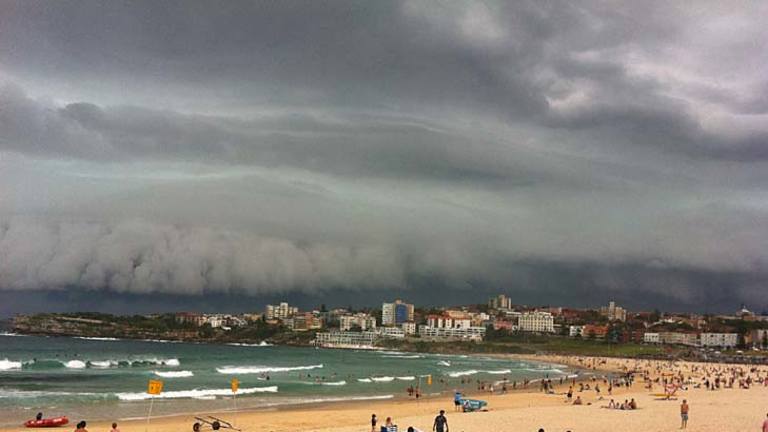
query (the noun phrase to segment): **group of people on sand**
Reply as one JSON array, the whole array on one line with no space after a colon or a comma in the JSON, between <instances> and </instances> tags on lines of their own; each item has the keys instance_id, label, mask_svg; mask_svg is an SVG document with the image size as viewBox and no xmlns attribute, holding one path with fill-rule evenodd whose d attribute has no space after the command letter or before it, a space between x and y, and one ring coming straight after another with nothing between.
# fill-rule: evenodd
<instances>
[{"instance_id":1,"label":"group of people on sand","mask_svg":"<svg viewBox=\"0 0 768 432\"><path fill-rule=\"evenodd\" d=\"M87 422L83 420L77 423L76 427L75 432L88 432L86 428L87 423L85 423ZM110 432L120 432L119 428L117 423L112 423L111 426Z\"/></svg>"},{"instance_id":2,"label":"group of people on sand","mask_svg":"<svg viewBox=\"0 0 768 432\"><path fill-rule=\"evenodd\" d=\"M383 423L377 431L378 421L376 414L372 414L371 419L371 432L398 432L398 428L391 417L387 417L384 424ZM439 414L435 418L432 427L432 432L449 432L448 423L444 410L440 410ZM405 432L422 432L422 431L410 425Z\"/></svg>"},{"instance_id":3,"label":"group of people on sand","mask_svg":"<svg viewBox=\"0 0 768 432\"><path fill-rule=\"evenodd\" d=\"M638 409L638 405L634 398L629 399L631 400L626 400L622 403L614 402L614 399L610 399L608 405L602 407L607 409L630 410L634 410Z\"/></svg>"}]
</instances>

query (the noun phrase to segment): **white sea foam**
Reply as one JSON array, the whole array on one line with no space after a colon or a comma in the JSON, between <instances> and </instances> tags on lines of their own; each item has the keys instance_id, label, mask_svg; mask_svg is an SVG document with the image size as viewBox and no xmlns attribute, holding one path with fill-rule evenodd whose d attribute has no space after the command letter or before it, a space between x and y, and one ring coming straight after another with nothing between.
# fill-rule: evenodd
<instances>
[{"instance_id":1,"label":"white sea foam","mask_svg":"<svg viewBox=\"0 0 768 432\"><path fill-rule=\"evenodd\" d=\"M484 371L485 373L492 374L508 374L512 372L510 369L505 369L501 370L490 370Z\"/></svg>"},{"instance_id":2,"label":"white sea foam","mask_svg":"<svg viewBox=\"0 0 768 432\"><path fill-rule=\"evenodd\" d=\"M102 393L82 392L69 392L47 391L22 390L10 388L0 388L0 399L31 399L51 397L60 397L64 396L73 397L83 396L90 397L94 397L98 396L106 399L111 395Z\"/></svg>"},{"instance_id":3,"label":"white sea foam","mask_svg":"<svg viewBox=\"0 0 768 432\"><path fill-rule=\"evenodd\" d=\"M366 383L370 383L373 381L369 378L358 378L357 381L359 382Z\"/></svg>"},{"instance_id":4,"label":"white sea foam","mask_svg":"<svg viewBox=\"0 0 768 432\"><path fill-rule=\"evenodd\" d=\"M118 341L121 339L110 337L75 337L73 338L85 340L100 341Z\"/></svg>"},{"instance_id":5,"label":"white sea foam","mask_svg":"<svg viewBox=\"0 0 768 432\"><path fill-rule=\"evenodd\" d=\"M154 371L153 373L159 377L168 378L181 378L192 377L194 376L193 372L184 370L186 371Z\"/></svg>"},{"instance_id":6,"label":"white sea foam","mask_svg":"<svg viewBox=\"0 0 768 432\"><path fill-rule=\"evenodd\" d=\"M157 366L161 366L176 367L180 366L180 361L176 358L165 359L161 358L139 358L135 359L119 360L118 363L121 364L127 364L131 366L152 365Z\"/></svg>"},{"instance_id":7,"label":"white sea foam","mask_svg":"<svg viewBox=\"0 0 768 432\"><path fill-rule=\"evenodd\" d=\"M479 373L479 371L477 370L465 370L467 371L462 371L452 372L448 374L450 377L454 377L454 378L463 376L472 375Z\"/></svg>"},{"instance_id":8,"label":"white sea foam","mask_svg":"<svg viewBox=\"0 0 768 432\"><path fill-rule=\"evenodd\" d=\"M400 376L395 378L398 380L405 381L412 381L416 379L416 377L414 376Z\"/></svg>"},{"instance_id":9,"label":"white sea foam","mask_svg":"<svg viewBox=\"0 0 768 432\"><path fill-rule=\"evenodd\" d=\"M381 377L371 377L371 380L375 382L390 382L394 380L396 378L389 376L385 376Z\"/></svg>"},{"instance_id":10,"label":"white sea foam","mask_svg":"<svg viewBox=\"0 0 768 432\"><path fill-rule=\"evenodd\" d=\"M120 364L116 361L110 360L107 360L103 361L89 361L88 364L90 367L99 368L106 368L115 367L119 365Z\"/></svg>"},{"instance_id":11,"label":"white sea foam","mask_svg":"<svg viewBox=\"0 0 768 432\"><path fill-rule=\"evenodd\" d=\"M71 360L64 363L63 363L66 368L73 369L83 369L87 367L87 365L84 361L78 360Z\"/></svg>"},{"instance_id":12,"label":"white sea foam","mask_svg":"<svg viewBox=\"0 0 768 432\"><path fill-rule=\"evenodd\" d=\"M233 346L254 347L269 347L274 345L269 343L265 341L261 341L261 342L257 344L241 343L228 343L227 345Z\"/></svg>"},{"instance_id":13,"label":"white sea foam","mask_svg":"<svg viewBox=\"0 0 768 432\"><path fill-rule=\"evenodd\" d=\"M556 369L547 369L529 368L525 368L526 371L542 373L564 374L565 374L562 370Z\"/></svg>"},{"instance_id":14,"label":"white sea foam","mask_svg":"<svg viewBox=\"0 0 768 432\"><path fill-rule=\"evenodd\" d=\"M344 380L340 380L342 381L330 382L324 382L320 383L323 385L330 386L343 386L347 384L348 383Z\"/></svg>"},{"instance_id":15,"label":"white sea foam","mask_svg":"<svg viewBox=\"0 0 768 432\"><path fill-rule=\"evenodd\" d=\"M140 340L144 342L161 343L183 343L183 341L172 340L152 339L142 339Z\"/></svg>"},{"instance_id":16,"label":"white sea foam","mask_svg":"<svg viewBox=\"0 0 768 432\"><path fill-rule=\"evenodd\" d=\"M285 372L323 368L323 364L316 365L286 367L272 366L231 366L216 368L217 372L221 374L253 374L281 372Z\"/></svg>"},{"instance_id":17,"label":"white sea foam","mask_svg":"<svg viewBox=\"0 0 768 432\"><path fill-rule=\"evenodd\" d=\"M16 333L8 332L0 332L0 336L13 337L24 337L28 335L26 335Z\"/></svg>"},{"instance_id":18,"label":"white sea foam","mask_svg":"<svg viewBox=\"0 0 768 432\"><path fill-rule=\"evenodd\" d=\"M164 399L198 398L222 396L232 396L232 391L228 388L226 389L197 389L189 390L164 392L154 397ZM152 395L142 392L140 393L116 393L117 398L124 401L137 401L151 399ZM271 393L275 393L279 391L277 386L271 386L269 387L239 388L238 394Z\"/></svg>"},{"instance_id":19,"label":"white sea foam","mask_svg":"<svg viewBox=\"0 0 768 432\"><path fill-rule=\"evenodd\" d=\"M22 362L18 361L13 361L9 360L6 358L7 359L0 360L0 371L9 370L20 370L22 367Z\"/></svg>"},{"instance_id":20,"label":"white sea foam","mask_svg":"<svg viewBox=\"0 0 768 432\"><path fill-rule=\"evenodd\" d=\"M452 364L448 361L442 361L442 360L437 362L438 365L443 366L450 367L451 365Z\"/></svg>"},{"instance_id":21,"label":"white sea foam","mask_svg":"<svg viewBox=\"0 0 768 432\"><path fill-rule=\"evenodd\" d=\"M424 356L418 355L385 355L381 357L383 358L398 359L419 359L424 358Z\"/></svg>"}]
</instances>

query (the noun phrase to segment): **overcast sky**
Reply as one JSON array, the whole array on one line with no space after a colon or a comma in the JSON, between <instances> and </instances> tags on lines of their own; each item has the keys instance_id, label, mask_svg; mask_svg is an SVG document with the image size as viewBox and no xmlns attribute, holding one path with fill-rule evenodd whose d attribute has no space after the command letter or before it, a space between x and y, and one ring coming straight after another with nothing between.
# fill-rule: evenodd
<instances>
[{"instance_id":1,"label":"overcast sky","mask_svg":"<svg viewBox=\"0 0 768 432\"><path fill-rule=\"evenodd\" d=\"M396 292L426 304L450 300L484 302L488 293L503 292L529 304L596 305L613 298L636 308L733 311L742 303L760 311L768 302L768 2L707 2L397 2L0 1L0 282L1 314L32 309L99 308L82 298L120 299L120 310L140 309L159 297L171 309L218 298L228 308L238 298L253 302L286 296L336 304L375 302Z\"/></svg>"}]
</instances>

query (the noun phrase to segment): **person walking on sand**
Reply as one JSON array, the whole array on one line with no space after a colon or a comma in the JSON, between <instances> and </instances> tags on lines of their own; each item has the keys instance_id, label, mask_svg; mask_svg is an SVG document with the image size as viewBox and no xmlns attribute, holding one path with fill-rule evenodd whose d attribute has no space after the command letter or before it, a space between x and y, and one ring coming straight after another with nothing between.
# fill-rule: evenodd
<instances>
[{"instance_id":1,"label":"person walking on sand","mask_svg":"<svg viewBox=\"0 0 768 432\"><path fill-rule=\"evenodd\" d=\"M117 423L113 422L111 426L112 426L110 432L120 432L120 429L119 431Z\"/></svg>"},{"instance_id":2,"label":"person walking on sand","mask_svg":"<svg viewBox=\"0 0 768 432\"><path fill-rule=\"evenodd\" d=\"M762 432L768 432L768 413L766 417L766 420L763 422L762 427Z\"/></svg>"},{"instance_id":3,"label":"person walking on sand","mask_svg":"<svg viewBox=\"0 0 768 432\"><path fill-rule=\"evenodd\" d=\"M448 426L447 419L444 414L445 414L445 410L440 410L439 415L435 419L433 425L433 431L438 432L449 432Z\"/></svg>"},{"instance_id":4,"label":"person walking on sand","mask_svg":"<svg viewBox=\"0 0 768 432\"><path fill-rule=\"evenodd\" d=\"M371 430L372 432L376 432L377 419L376 414L372 414L371 419Z\"/></svg>"},{"instance_id":5,"label":"person walking on sand","mask_svg":"<svg viewBox=\"0 0 768 432\"><path fill-rule=\"evenodd\" d=\"M687 404L687 400L683 399L681 406L680 404L681 425L681 429L685 429L687 426L688 419L689 415L689 405Z\"/></svg>"},{"instance_id":6,"label":"person walking on sand","mask_svg":"<svg viewBox=\"0 0 768 432\"><path fill-rule=\"evenodd\" d=\"M76 429L75 432L88 432L86 428L86 423L85 421L81 421L76 425Z\"/></svg>"}]
</instances>

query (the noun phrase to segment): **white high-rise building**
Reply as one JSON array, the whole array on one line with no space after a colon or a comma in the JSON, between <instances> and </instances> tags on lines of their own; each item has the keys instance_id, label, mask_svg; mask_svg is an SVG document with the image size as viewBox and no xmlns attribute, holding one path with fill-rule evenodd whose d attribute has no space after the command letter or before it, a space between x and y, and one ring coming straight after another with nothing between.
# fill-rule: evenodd
<instances>
[{"instance_id":1,"label":"white high-rise building","mask_svg":"<svg viewBox=\"0 0 768 432\"><path fill-rule=\"evenodd\" d=\"M526 312L521 314L519 318L519 327L521 331L545 333L555 333L554 324L554 319L551 313L536 311L534 312Z\"/></svg>"},{"instance_id":2,"label":"white high-rise building","mask_svg":"<svg viewBox=\"0 0 768 432\"><path fill-rule=\"evenodd\" d=\"M267 305L265 309L265 318L269 320L276 319L281 319L281 320L293 317L294 315L298 313L298 308L289 306L289 304L285 302L282 302L278 305Z\"/></svg>"},{"instance_id":3,"label":"white high-rise building","mask_svg":"<svg viewBox=\"0 0 768 432\"><path fill-rule=\"evenodd\" d=\"M503 294L498 295L489 299L488 306L492 309L512 309L512 302L510 298Z\"/></svg>"},{"instance_id":4,"label":"white high-rise building","mask_svg":"<svg viewBox=\"0 0 768 432\"><path fill-rule=\"evenodd\" d=\"M407 304L398 299L393 303L383 303L382 308L382 325L385 326L399 325L405 322L413 321L414 317L414 308L413 304Z\"/></svg>"}]
</instances>

